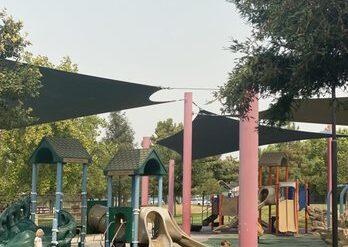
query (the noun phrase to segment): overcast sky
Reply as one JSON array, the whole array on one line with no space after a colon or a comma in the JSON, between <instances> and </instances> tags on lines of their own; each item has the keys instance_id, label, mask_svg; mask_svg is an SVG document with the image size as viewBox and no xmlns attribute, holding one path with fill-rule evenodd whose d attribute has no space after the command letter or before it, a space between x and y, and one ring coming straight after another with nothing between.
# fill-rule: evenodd
<instances>
[{"instance_id":1,"label":"overcast sky","mask_svg":"<svg viewBox=\"0 0 348 247\"><path fill-rule=\"evenodd\" d=\"M0 6L5 7L10 15L24 22L24 29L33 45L28 49L36 55L45 55L56 64L64 56L70 56L74 63L78 64L80 73L120 80L151 85L169 87L193 87L216 88L223 85L227 81L228 73L233 67L236 56L226 49L229 45L232 38L243 40L250 35L250 29L240 17L233 4L220 0L104 0L98 1L76 0L62 0L58 1L36 0L27 1L21 0L0 0ZM157 122L171 117L177 122L183 121L183 101L173 103L140 108L126 111L127 116L136 134L136 140L139 144L143 136L149 136L153 134ZM219 113L221 107L218 102L209 105L205 104L213 99L212 91L193 91L193 101L204 109ZM183 99L185 90L162 90L154 95L151 99L160 101ZM268 105L262 100L259 108L265 109ZM196 113L199 109L193 108Z\"/></svg>"}]
</instances>

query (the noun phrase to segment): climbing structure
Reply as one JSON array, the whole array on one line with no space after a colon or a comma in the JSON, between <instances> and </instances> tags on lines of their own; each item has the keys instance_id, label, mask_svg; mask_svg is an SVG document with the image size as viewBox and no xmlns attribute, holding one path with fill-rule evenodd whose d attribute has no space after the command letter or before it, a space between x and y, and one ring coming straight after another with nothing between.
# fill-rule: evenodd
<instances>
[{"instance_id":1,"label":"climbing structure","mask_svg":"<svg viewBox=\"0 0 348 247\"><path fill-rule=\"evenodd\" d=\"M81 223L82 227L80 235L80 239L79 246L85 246L86 225L87 203L87 170L88 164L92 161L91 157L86 150L78 140L71 138L49 137L44 137L30 157L30 162L32 165L32 180L31 203L31 218L34 223L36 220L36 209L37 187L37 182L39 175L39 166L43 164L56 165L57 172L56 179L56 196L54 217L52 225L52 233L51 246L62 246L59 241L62 235L59 228L61 217L63 197L62 185L63 175L63 168L67 163L82 164L82 190L81 195L82 199L81 212Z\"/></svg>"},{"instance_id":2,"label":"climbing structure","mask_svg":"<svg viewBox=\"0 0 348 247\"><path fill-rule=\"evenodd\" d=\"M307 216L308 192L308 188L307 184L302 187L304 193L300 193L299 181L289 181L289 165L286 153L280 152L267 152L262 155L259 162L259 221L261 224L262 211L262 207L268 206L268 229L269 233L275 232L276 234L281 233L299 233L299 212L304 206ZM263 177L263 171L266 170L268 174L266 184L264 184ZM276 209L275 216L272 216L272 205L275 205ZM307 220L306 222L306 232L307 230Z\"/></svg>"}]
</instances>

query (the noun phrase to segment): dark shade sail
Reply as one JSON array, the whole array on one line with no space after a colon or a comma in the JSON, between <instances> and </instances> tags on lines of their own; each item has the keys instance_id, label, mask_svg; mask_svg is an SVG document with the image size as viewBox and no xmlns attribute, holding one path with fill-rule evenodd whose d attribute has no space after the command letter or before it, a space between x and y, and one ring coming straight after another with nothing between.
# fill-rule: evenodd
<instances>
[{"instance_id":1,"label":"dark shade sail","mask_svg":"<svg viewBox=\"0 0 348 247\"><path fill-rule=\"evenodd\" d=\"M309 99L305 100L299 99L295 100L292 109L291 114L290 121L299 122L315 123L324 124L332 124L331 99L329 98L319 98L317 99ZM348 125L348 97L337 98L337 109L336 113L337 121L337 125ZM269 119L269 114L268 110L260 112L260 119Z\"/></svg>"},{"instance_id":2,"label":"dark shade sail","mask_svg":"<svg viewBox=\"0 0 348 247\"><path fill-rule=\"evenodd\" d=\"M232 119L205 111L200 111L197 117L194 119L192 129L192 159L197 159L231 152L239 150L239 120ZM270 144L301 140L321 138L326 138L332 135L328 134L291 130L259 125L259 146ZM183 131L181 131L167 138L161 140L157 142L159 144L175 151L182 155L183 151Z\"/></svg>"},{"instance_id":3,"label":"dark shade sail","mask_svg":"<svg viewBox=\"0 0 348 247\"><path fill-rule=\"evenodd\" d=\"M152 94L161 89L160 87L144 85L80 74L56 70L54 69L38 67L42 75L41 82L42 86L39 97L28 99L25 104L33 109L32 116L38 118L32 125L74 118L91 115L145 106L162 103L165 102L152 102L149 98ZM14 66L14 62L8 61L8 66ZM0 126L0 128L8 129L8 126ZM24 126L15 126L19 128Z\"/></svg>"}]
</instances>

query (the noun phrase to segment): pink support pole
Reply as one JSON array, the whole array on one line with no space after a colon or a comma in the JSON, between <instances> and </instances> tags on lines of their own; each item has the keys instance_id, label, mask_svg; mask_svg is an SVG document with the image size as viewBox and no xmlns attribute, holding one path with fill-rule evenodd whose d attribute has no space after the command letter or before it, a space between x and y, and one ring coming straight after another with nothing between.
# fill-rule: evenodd
<instances>
[{"instance_id":1,"label":"pink support pole","mask_svg":"<svg viewBox=\"0 0 348 247\"><path fill-rule=\"evenodd\" d=\"M191 181L192 159L192 92L185 92L184 99L184 133L183 156L183 191L182 226L183 231L190 236L191 206Z\"/></svg>"},{"instance_id":2,"label":"pink support pole","mask_svg":"<svg viewBox=\"0 0 348 247\"><path fill-rule=\"evenodd\" d=\"M258 134L257 130L258 124L258 100L255 95L250 110L247 115L249 117L240 121L239 145L240 149L239 154L240 158L239 181L239 246L244 247L258 247L257 238L258 206Z\"/></svg>"},{"instance_id":3,"label":"pink support pole","mask_svg":"<svg viewBox=\"0 0 348 247\"><path fill-rule=\"evenodd\" d=\"M141 182L141 205L143 206L148 204L149 182L149 177L147 176L143 176ZM142 147L145 149L149 149L151 144L150 137L143 137Z\"/></svg>"},{"instance_id":4,"label":"pink support pole","mask_svg":"<svg viewBox=\"0 0 348 247\"><path fill-rule=\"evenodd\" d=\"M328 182L327 187L328 192L332 191L332 156L332 139L330 136L327 141L327 154L328 158L327 163L328 161L327 170L327 178ZM328 125L328 132L331 133L331 125ZM332 204L332 196L331 194L330 203L330 208ZM330 210L332 209L327 209Z\"/></svg>"},{"instance_id":5,"label":"pink support pole","mask_svg":"<svg viewBox=\"0 0 348 247\"><path fill-rule=\"evenodd\" d=\"M169 159L168 179L168 210L173 216L174 214L174 170L175 160L171 159L170 161Z\"/></svg>"}]
</instances>

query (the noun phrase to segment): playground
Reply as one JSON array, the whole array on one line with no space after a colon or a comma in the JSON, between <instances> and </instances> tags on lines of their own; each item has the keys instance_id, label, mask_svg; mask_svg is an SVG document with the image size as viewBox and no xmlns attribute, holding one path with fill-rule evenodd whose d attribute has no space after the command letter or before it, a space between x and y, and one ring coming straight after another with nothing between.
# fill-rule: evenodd
<instances>
[{"instance_id":1,"label":"playground","mask_svg":"<svg viewBox=\"0 0 348 247\"><path fill-rule=\"evenodd\" d=\"M201 214L201 225L197 228L193 219L190 226L192 234L185 233L177 223L173 215L169 210L170 205L162 206L163 196L163 177L167 175L167 171L156 151L150 147L149 139L144 139L143 144L146 148L121 150L112 158L104 170L107 181L107 200L87 200L87 169L92 157L76 139L66 138L44 137L29 159L32 164L32 186L31 199L25 198L11 204L1 213L0 218L2 223L1 236L2 246L11 246L30 245L33 241L36 229L41 228L46 233L43 239L44 247L53 245L60 246L128 246L147 246L151 247L164 246L202 247L207 246L217 246L222 239L230 240L234 245L239 245L238 230L240 226L239 204L241 193L238 187L232 187L223 182L219 182L227 191L218 195L212 195L206 211L203 197L201 206L190 206L192 215ZM331 238L326 227L331 224L330 212L324 212L325 205L309 205L308 183L300 185L299 181L290 181L291 166L286 153L272 152L262 154L259 163L258 246L265 246L273 245L280 246L307 246L314 243L318 246L326 246L324 239L328 244ZM48 221L51 226L39 224L37 204L37 184L39 177L39 164L45 163L57 166L56 191L54 213ZM82 164L82 185L79 227L76 219L69 213L63 209L63 193L62 189L63 169L70 162ZM132 180L132 194L131 207L115 206L112 198L113 176L130 176ZM153 176L157 177L158 195L157 206L140 205L140 180L141 176ZM347 197L348 185L343 185L340 197L341 226L345 227L345 216L347 212ZM340 236L340 240L343 244L347 236L344 230ZM184 204L181 208L181 217L184 213ZM329 195L327 208L331 207ZM267 171L267 177L262 175ZM308 226L310 220L312 224ZM205 218L204 214L209 215Z\"/></svg>"},{"instance_id":2,"label":"playground","mask_svg":"<svg viewBox=\"0 0 348 247\"><path fill-rule=\"evenodd\" d=\"M148 137L144 137L141 148L128 148L118 150L107 163L103 171L107 192L103 198L96 200L88 198L88 168L93 162L92 157L78 139L69 137L45 136L28 157L31 168L31 189L30 198L23 198L8 205L1 214L0 246L30 246L34 240L36 230L40 228L44 230L43 246L92 246L101 245L106 247L119 246L147 246L151 247L168 246L197 247L216 246L221 239L231 240L235 245L241 245L241 230L246 228L245 218L255 215L255 223L251 228L258 239L258 246L306 246L310 243L318 243L318 247L331 243L333 217L331 211L331 192L327 194L326 207L316 207L310 204L310 192L307 180L301 181L292 175L294 167L291 163L286 152L264 152L256 159L255 180L258 189L256 195L247 196L250 191L244 187L241 173L239 186L232 186L223 181L219 182L222 192L216 195L205 195L200 206L201 212L193 211L191 203L191 160L238 150L240 146L240 121L203 111L192 122L192 92L185 93L184 112L185 116L184 130L159 141L158 144L178 152L183 158L183 178L181 216L174 217L174 161L170 160L168 170ZM41 171L47 165L55 169L55 190L53 211L45 225L39 225L38 212L47 211L44 207L38 207L37 194ZM301 140L329 138L331 134L290 130L260 125L258 131L261 145ZM63 189L64 171L70 166L80 167L81 181L81 192L78 219L63 208L64 202ZM66 87L81 87L80 83L74 84L74 79L79 82L88 81L95 87L107 79L63 73L57 70L42 68L48 91L42 95L42 102L50 101L51 93L49 88L55 86L55 78L59 75L67 78ZM112 98L111 92L121 85L129 95L129 100L146 89L146 94L139 98L139 105L154 104L145 97L160 88L118 82L106 90L101 86L93 93ZM340 194L338 228L339 243L344 244L348 241L347 228L347 195L348 188L345 184L338 187ZM115 205L113 179L122 177L131 178L131 196L130 205ZM69 118L72 114L68 111L59 111L52 117L43 110L46 106L39 101L35 103L46 121L54 121L58 117ZM157 188L156 205L149 206L149 177L153 177ZM202 146L202 139L216 142L216 146ZM256 201L254 211L245 210L252 200ZM124 107L134 106L132 101L123 101L119 104ZM94 112L102 111L107 105L94 106ZM163 190L164 176L168 182L168 192ZM162 205L164 193L168 196L168 205ZM228 136L227 139L216 138L221 135ZM250 169L247 169L247 177L249 182ZM69 100L65 100L63 104L70 105ZM76 97L68 94L64 98ZM9 62L9 69L14 64ZM248 151L246 157L251 157ZM203 204L208 200L208 206ZM232 140L231 144L225 140Z\"/></svg>"},{"instance_id":3,"label":"playground","mask_svg":"<svg viewBox=\"0 0 348 247\"><path fill-rule=\"evenodd\" d=\"M36 31L51 51L66 52L69 47L82 64L80 72L70 57L64 57L57 64L27 48L32 44L23 29L23 23L10 15L4 7L0 12L0 247L221 247L223 239L241 247L348 246L348 144L347 49L348 4L342 0L322 1L304 6L294 1L239 1L229 0L219 3L207 0L199 6L190 2L153 4L145 1L134 6L128 1L110 1L103 4L79 3L53 4L48 7L41 3L6 3L31 18L30 27ZM236 56L226 58L212 51L221 46L220 38L231 32L230 26L240 26L228 47ZM134 128L125 113L133 114ZM227 20L228 11L233 11L233 18ZM225 12L227 3L235 6ZM157 120L157 126L148 127Z\"/></svg>"},{"instance_id":4,"label":"playground","mask_svg":"<svg viewBox=\"0 0 348 247\"><path fill-rule=\"evenodd\" d=\"M241 231L246 229L244 220L254 214L255 221L251 228L257 238L259 246L306 246L310 243L317 243L318 247L331 243L333 217L331 210L331 191L327 194L326 207L310 205L310 192L307 180L301 181L293 175L293 167L286 152L264 152L256 159L255 180L258 194L248 195L250 168L246 170L247 187L243 187L243 177L240 173L239 186L233 186L223 181L218 181L222 192L216 195L203 195L202 199L201 212L193 211L191 203L191 161L195 159L238 150L240 145L240 121L204 111L192 121L192 92L185 93L184 112L185 116L184 130L159 141L160 145L176 151L183 156L183 177L181 219L174 217L174 161L170 160L168 170L156 150L152 145L149 137L144 137L141 148L130 147L118 150L107 163L103 170L107 193L103 198L96 200L88 197L88 170L93 162L92 157L77 138L48 136L41 140L28 158L31 166L31 189L30 198L23 198L9 204L0 215L1 224L0 247L29 246L33 243L37 229L41 228L44 232L43 246L94 246L99 245L107 247L120 246L147 246L151 247L168 246L197 247L216 246L221 239L231 240L235 245L241 245ZM40 171L47 166L52 167L55 171L55 190L53 211L45 225L39 225L38 212L47 211L44 207L38 207L37 193L40 182ZM261 145L301 140L329 138L331 134L290 130L260 125L258 131ZM64 209L64 193L63 188L64 172L72 165L81 176L80 184L79 219ZM80 83L75 85L73 81L89 80L90 84L101 85L105 79L69 74L43 67L42 72L49 88L54 86L56 75L66 76L70 88L81 87ZM346 215L348 186L344 184L337 187L340 193L338 228L339 244L345 244L348 240ZM130 205L116 205L114 200L115 178L131 178ZM121 84L130 98L147 88L147 94L160 89L141 85L136 85L120 82L113 85L115 92ZM149 176L154 178L157 193L156 198L157 205L149 205ZM36 102L38 109L42 108L43 120L50 121L51 116L44 111L46 105ZM94 93L111 97L112 88L108 88L108 93L100 86ZM67 111L61 111L54 115L52 120L59 116L69 118L71 113ZM217 142L215 146L202 146L202 139ZM50 101L51 90L41 96L43 102ZM138 105L151 104L145 96L139 99ZM132 101L121 101L123 107L134 106ZM168 204L164 207L163 202L164 192L168 197ZM244 211L255 200L254 210ZM168 182L168 191L164 191L164 177ZM94 111L103 111L105 106L99 105ZM220 135L226 135L227 139L215 138ZM198 213L201 220L192 218ZM69 99L63 103L69 105ZM67 98L76 96L63 95ZM225 140L232 140L232 145ZM14 66L10 61L8 67ZM345 134L338 137L346 138ZM246 157L251 157L248 151ZM208 200L208 206L203 204Z\"/></svg>"}]
</instances>

